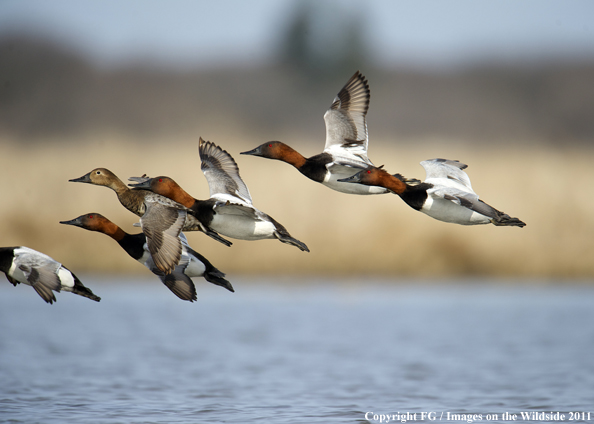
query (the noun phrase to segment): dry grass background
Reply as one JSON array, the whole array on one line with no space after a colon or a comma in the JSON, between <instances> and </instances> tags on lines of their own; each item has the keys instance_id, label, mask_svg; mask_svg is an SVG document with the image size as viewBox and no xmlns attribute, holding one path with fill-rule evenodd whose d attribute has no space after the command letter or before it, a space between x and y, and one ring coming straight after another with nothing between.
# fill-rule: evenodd
<instances>
[{"instance_id":1,"label":"dry grass background","mask_svg":"<svg viewBox=\"0 0 594 424\"><path fill-rule=\"evenodd\" d=\"M457 159L469 165L467 170L475 190L483 200L501 210L526 222L526 228L485 226L464 227L437 221L411 209L395 195L369 196L352 196L332 191L307 179L287 164L238 154L267 140L249 139L237 134L216 133L147 140L129 138L115 134L99 134L80 140L45 139L35 145L0 137L0 148L2 152L0 222L1 246L25 245L49 254L76 272L133 273L149 275L146 269L126 255L115 242L104 235L57 223L90 212L102 213L131 234L140 231L131 225L138 219L120 205L114 193L107 188L67 182L97 167L106 167L126 181L128 177L142 174L171 176L196 198L208 198L208 186L199 166L198 135L221 145L233 155L251 192L255 206L282 222L292 235L308 245L312 253L305 253L274 240L251 242L237 240L228 248L199 233L188 233L189 243L225 273L248 275L315 275L444 278L465 276L512 277L559 279L592 279L594 275L594 220L592 214L594 203L590 185L594 181L593 150L583 147L547 148L522 140L487 146L440 139L407 140L371 139L369 156L377 165L384 164L388 171L422 179L425 172L418 162L435 157ZM318 153L324 144L321 133L318 142L310 143L295 137L283 140L308 156Z\"/></svg>"}]
</instances>

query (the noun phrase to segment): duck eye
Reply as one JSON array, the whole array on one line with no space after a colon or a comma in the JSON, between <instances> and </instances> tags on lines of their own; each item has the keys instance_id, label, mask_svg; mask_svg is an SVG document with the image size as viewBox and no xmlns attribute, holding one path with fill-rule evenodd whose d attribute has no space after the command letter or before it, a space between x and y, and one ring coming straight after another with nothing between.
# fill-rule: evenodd
<instances>
[{"instance_id":1,"label":"duck eye","mask_svg":"<svg viewBox=\"0 0 594 424\"><path fill-rule=\"evenodd\" d=\"M101 171L96 171L96 174L99 175L101 174Z\"/></svg>"},{"instance_id":2,"label":"duck eye","mask_svg":"<svg viewBox=\"0 0 594 424\"><path fill-rule=\"evenodd\" d=\"M161 184L163 181L160 177L158 180Z\"/></svg>"},{"instance_id":3,"label":"duck eye","mask_svg":"<svg viewBox=\"0 0 594 424\"><path fill-rule=\"evenodd\" d=\"M92 215L88 215L90 216L88 217L92 219L94 216Z\"/></svg>"},{"instance_id":4,"label":"duck eye","mask_svg":"<svg viewBox=\"0 0 594 424\"><path fill-rule=\"evenodd\" d=\"M269 144L268 147L272 147L272 144Z\"/></svg>"},{"instance_id":5,"label":"duck eye","mask_svg":"<svg viewBox=\"0 0 594 424\"><path fill-rule=\"evenodd\" d=\"M367 174L371 174L371 170L367 170L367 172L366 170Z\"/></svg>"}]
</instances>

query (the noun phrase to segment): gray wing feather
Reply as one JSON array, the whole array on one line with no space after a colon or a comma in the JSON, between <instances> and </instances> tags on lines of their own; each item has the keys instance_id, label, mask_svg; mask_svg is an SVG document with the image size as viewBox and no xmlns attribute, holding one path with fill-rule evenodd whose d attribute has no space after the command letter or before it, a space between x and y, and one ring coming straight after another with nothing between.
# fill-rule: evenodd
<instances>
[{"instance_id":1,"label":"gray wing feather","mask_svg":"<svg viewBox=\"0 0 594 424\"><path fill-rule=\"evenodd\" d=\"M491 218L497 218L502 214L494 208L477 198L476 199L467 195L459 197L460 203L463 206L473 211L481 214Z\"/></svg>"},{"instance_id":2,"label":"gray wing feather","mask_svg":"<svg viewBox=\"0 0 594 424\"><path fill-rule=\"evenodd\" d=\"M366 116L370 101L370 90L366 79L358 70L340 91L327 111L324 116L326 127L326 139L325 150L334 145L340 145L344 147L355 146L363 149L366 154L368 146Z\"/></svg>"},{"instance_id":3,"label":"gray wing feather","mask_svg":"<svg viewBox=\"0 0 594 424\"><path fill-rule=\"evenodd\" d=\"M164 274L155 268L154 260L150 258L147 265L176 296L183 300L187 300L191 302L197 300L196 289L192 280L184 272L190 262L190 257L186 250L189 246L185 235L182 231L178 236L183 247L181 257L178 264L170 274Z\"/></svg>"},{"instance_id":4,"label":"gray wing feather","mask_svg":"<svg viewBox=\"0 0 594 424\"><path fill-rule=\"evenodd\" d=\"M239 204L228 202L217 202L215 205L215 210L217 214L225 215L237 215L246 216L254 219L258 218L255 207L249 207Z\"/></svg>"},{"instance_id":5,"label":"gray wing feather","mask_svg":"<svg viewBox=\"0 0 594 424\"><path fill-rule=\"evenodd\" d=\"M424 168L426 172L426 180L443 178L455 181L467 187L472 190L471 182L467 174L462 170L468 167L467 165L455 160L450 160L437 158L423 161L420 163Z\"/></svg>"},{"instance_id":6,"label":"gray wing feather","mask_svg":"<svg viewBox=\"0 0 594 424\"><path fill-rule=\"evenodd\" d=\"M349 176L351 176L359 170L365 169L369 166L373 166L373 163L366 157L357 155L356 157L361 159L360 161L348 160L351 158L342 158L336 159L332 162L326 165L326 168L332 171L333 174L343 174Z\"/></svg>"},{"instance_id":7,"label":"gray wing feather","mask_svg":"<svg viewBox=\"0 0 594 424\"><path fill-rule=\"evenodd\" d=\"M187 212L184 208L179 208L174 205L182 206L161 196L156 195L145 197L146 212L141 218L141 225L147 239L147 245L156 267L164 273L170 273L180 261L182 253L182 243L179 235L186 220Z\"/></svg>"},{"instance_id":8,"label":"gray wing feather","mask_svg":"<svg viewBox=\"0 0 594 424\"><path fill-rule=\"evenodd\" d=\"M445 200L449 200L463 207L491 218L497 218L500 214L497 210L480 200L478 196L474 193L470 193L454 190L447 188L448 189L428 190L429 193L444 198Z\"/></svg>"},{"instance_id":9,"label":"gray wing feather","mask_svg":"<svg viewBox=\"0 0 594 424\"><path fill-rule=\"evenodd\" d=\"M454 202L458 204L461 204L459 199L463 198L469 201L475 202L479 200L478 196L474 192L470 193L452 188L451 187L435 186L435 187L428 189L427 193L435 197L440 197Z\"/></svg>"},{"instance_id":10,"label":"gray wing feather","mask_svg":"<svg viewBox=\"0 0 594 424\"><path fill-rule=\"evenodd\" d=\"M191 302L197 300L196 289L192 280L182 272L184 271L177 269L181 267L176 267L172 273L165 275L159 276L162 282L177 296L181 299L186 300Z\"/></svg>"},{"instance_id":11,"label":"gray wing feather","mask_svg":"<svg viewBox=\"0 0 594 424\"><path fill-rule=\"evenodd\" d=\"M213 197L217 194L227 194L238 197L251 204L252 200L248 188L239 175L239 169L236 162L229 153L213 143L201 139L199 150L201 161L201 168L206 178L209 185L210 197Z\"/></svg>"},{"instance_id":12,"label":"gray wing feather","mask_svg":"<svg viewBox=\"0 0 594 424\"><path fill-rule=\"evenodd\" d=\"M28 282L45 301L51 304L56 300L55 296L52 291L61 292L61 282L56 272L60 269L61 264L44 254L34 251L22 253L15 258L16 264L26 277Z\"/></svg>"}]
</instances>

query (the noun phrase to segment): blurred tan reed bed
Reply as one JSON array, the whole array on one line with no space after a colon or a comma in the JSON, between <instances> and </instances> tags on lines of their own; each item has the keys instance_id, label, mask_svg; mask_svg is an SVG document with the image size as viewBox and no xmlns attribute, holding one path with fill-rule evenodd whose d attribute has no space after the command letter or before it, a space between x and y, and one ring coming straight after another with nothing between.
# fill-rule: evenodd
<instances>
[{"instance_id":1,"label":"blurred tan reed bed","mask_svg":"<svg viewBox=\"0 0 594 424\"><path fill-rule=\"evenodd\" d=\"M395 195L355 196L335 192L304 178L294 169L283 164L239 155L243 151L266 140L213 131L207 134L146 140L111 134L99 134L76 140L39 139L34 143L0 137L3 164L0 169L2 201L0 206L2 246L25 245L44 252L68 265L74 272L95 272L149 274L109 239L61 225L57 221L73 218L87 212L99 212L132 234L141 230L131 226L138 219L120 205L114 193L107 188L67 182L97 167L107 167L123 179L144 174L171 176L196 198L208 198L208 185L199 167L198 136L219 144L233 155L250 190L256 207L266 211L290 228L291 233L309 246L311 253L304 254L273 240L250 242L237 240L230 249L198 233L187 233L191 245L233 278L233 274L267 274L365 276L449 278L468 275L561 278L594 278L594 197L590 195L594 174L593 149L539 147L538 142L510 141L488 147L442 139L396 140L374 138L371 133L369 156L376 165L383 165L392 173L424 179L424 171L419 161L436 157L457 159L469 165L468 172L474 188L483 200L526 222L526 228L495 227L491 225L466 227L436 221L411 209ZM309 143L295 136L282 140L298 147L306 155L316 153L324 141L321 133L319 143Z\"/></svg>"}]
</instances>

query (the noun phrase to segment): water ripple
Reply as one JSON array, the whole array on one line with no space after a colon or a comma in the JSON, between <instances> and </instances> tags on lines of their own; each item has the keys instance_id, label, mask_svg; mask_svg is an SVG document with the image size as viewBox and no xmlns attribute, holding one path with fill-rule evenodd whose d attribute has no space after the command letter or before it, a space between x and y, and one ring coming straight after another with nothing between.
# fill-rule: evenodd
<instances>
[{"instance_id":1,"label":"water ripple","mask_svg":"<svg viewBox=\"0 0 594 424\"><path fill-rule=\"evenodd\" d=\"M248 287L232 296L209 290L194 304L186 304L158 289L140 292L121 285L102 288L111 301L95 305L72 296L50 307L8 285L0 290L0 382L0 423L169 423L345 423L366 423L365 413L438 412L492 414L551 411L587 411L594 396L594 365L591 360L594 339L594 311L593 290L586 288L500 288L440 287L430 288L370 286L356 295L336 288L309 288L297 296L289 289Z\"/></svg>"}]
</instances>

